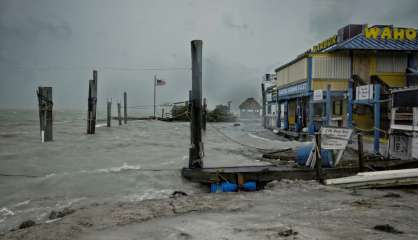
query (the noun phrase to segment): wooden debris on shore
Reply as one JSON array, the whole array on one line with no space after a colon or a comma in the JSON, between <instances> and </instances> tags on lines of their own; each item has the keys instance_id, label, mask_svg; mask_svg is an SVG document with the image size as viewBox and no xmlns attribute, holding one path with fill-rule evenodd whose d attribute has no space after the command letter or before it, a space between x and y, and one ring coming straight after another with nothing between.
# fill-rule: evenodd
<instances>
[{"instance_id":1,"label":"wooden debris on shore","mask_svg":"<svg viewBox=\"0 0 418 240\"><path fill-rule=\"evenodd\" d=\"M418 167L413 169L394 170L371 172L366 172L358 173L357 175L343 178L329 179L325 181L325 184L328 185L338 186L346 188L371 188L394 187L401 186L418 185Z\"/></svg>"},{"instance_id":2,"label":"wooden debris on shore","mask_svg":"<svg viewBox=\"0 0 418 240\"><path fill-rule=\"evenodd\" d=\"M275 151L267 152L262 155L263 158L270 159L277 159L285 161L295 161L296 159L296 155L295 151L290 148L286 148L286 149L277 150Z\"/></svg>"}]
</instances>

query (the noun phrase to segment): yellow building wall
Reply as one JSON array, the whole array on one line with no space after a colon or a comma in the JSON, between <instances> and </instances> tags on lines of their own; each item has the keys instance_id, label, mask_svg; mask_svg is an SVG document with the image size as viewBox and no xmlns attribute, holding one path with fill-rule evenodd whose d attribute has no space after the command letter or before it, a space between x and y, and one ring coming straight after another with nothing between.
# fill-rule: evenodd
<instances>
[{"instance_id":1,"label":"yellow building wall","mask_svg":"<svg viewBox=\"0 0 418 240\"><path fill-rule=\"evenodd\" d=\"M378 67L377 58L384 57L384 55L368 54L354 54L353 65L353 73L361 77L365 82L370 83L370 76L376 75L385 83L390 87L402 87L406 86L406 78L405 71L401 70L398 72L377 72ZM393 64L398 66L398 68L400 63L401 65L402 59L395 59Z\"/></svg>"},{"instance_id":2,"label":"yellow building wall","mask_svg":"<svg viewBox=\"0 0 418 240\"><path fill-rule=\"evenodd\" d=\"M326 90L328 85L330 84L331 86L331 91L346 91L348 88L348 78L347 80L335 79L337 80L329 79L313 79L311 87L312 85L312 90L318 90L323 89L321 90Z\"/></svg>"},{"instance_id":3,"label":"yellow building wall","mask_svg":"<svg viewBox=\"0 0 418 240\"><path fill-rule=\"evenodd\" d=\"M293 101L289 101L288 110L288 120L289 124L295 124L296 122L296 102L294 99Z\"/></svg>"}]
</instances>

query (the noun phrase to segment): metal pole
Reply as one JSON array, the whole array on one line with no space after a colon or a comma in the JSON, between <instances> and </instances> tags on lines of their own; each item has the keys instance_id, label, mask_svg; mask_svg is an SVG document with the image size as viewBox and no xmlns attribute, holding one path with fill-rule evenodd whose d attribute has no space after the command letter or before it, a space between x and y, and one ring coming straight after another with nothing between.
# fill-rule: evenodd
<instances>
[{"instance_id":1,"label":"metal pole","mask_svg":"<svg viewBox=\"0 0 418 240\"><path fill-rule=\"evenodd\" d=\"M156 80L157 82L156 78L156 75L154 75L154 119L156 119Z\"/></svg>"},{"instance_id":2,"label":"metal pole","mask_svg":"<svg viewBox=\"0 0 418 240\"><path fill-rule=\"evenodd\" d=\"M311 93L311 96L309 98L309 121L308 125L309 134L312 135L313 135L315 131L314 119L314 106L313 93Z\"/></svg>"},{"instance_id":3,"label":"metal pole","mask_svg":"<svg viewBox=\"0 0 418 240\"><path fill-rule=\"evenodd\" d=\"M380 91L381 87L380 84L375 84L374 89L374 152L375 154L379 154L380 150L380 118L381 114L380 109Z\"/></svg>"},{"instance_id":4,"label":"metal pole","mask_svg":"<svg viewBox=\"0 0 418 240\"><path fill-rule=\"evenodd\" d=\"M124 124L127 124L128 115L127 114L127 92L124 92L123 97L124 95Z\"/></svg>"},{"instance_id":5,"label":"metal pole","mask_svg":"<svg viewBox=\"0 0 418 240\"><path fill-rule=\"evenodd\" d=\"M262 110L262 124L265 129L266 127L266 116L265 118L266 112L265 114L266 106L266 102L265 87L264 83L261 84L262 98L262 102L263 100L262 107L263 107Z\"/></svg>"},{"instance_id":6,"label":"metal pole","mask_svg":"<svg viewBox=\"0 0 418 240\"><path fill-rule=\"evenodd\" d=\"M317 133L315 136L315 143L317 147L316 154L316 163L315 161L316 167L316 177L318 181L322 183L323 182L322 171L322 165L321 152L320 154L321 148L321 137L320 133Z\"/></svg>"},{"instance_id":7,"label":"metal pole","mask_svg":"<svg viewBox=\"0 0 418 240\"><path fill-rule=\"evenodd\" d=\"M286 99L284 103L284 129L287 130L288 130L289 126L288 111L288 99Z\"/></svg>"},{"instance_id":8,"label":"metal pole","mask_svg":"<svg viewBox=\"0 0 418 240\"><path fill-rule=\"evenodd\" d=\"M353 119L353 96L353 53L354 52L350 51L350 77L348 85L348 97L347 116L347 126L348 128L352 128L353 127L352 123Z\"/></svg>"},{"instance_id":9,"label":"metal pole","mask_svg":"<svg viewBox=\"0 0 418 240\"><path fill-rule=\"evenodd\" d=\"M192 145L189 152L189 168L203 168L203 158L202 127L202 46L203 42L200 40L192 40L191 43L192 71L192 114L191 118L192 132Z\"/></svg>"}]
</instances>

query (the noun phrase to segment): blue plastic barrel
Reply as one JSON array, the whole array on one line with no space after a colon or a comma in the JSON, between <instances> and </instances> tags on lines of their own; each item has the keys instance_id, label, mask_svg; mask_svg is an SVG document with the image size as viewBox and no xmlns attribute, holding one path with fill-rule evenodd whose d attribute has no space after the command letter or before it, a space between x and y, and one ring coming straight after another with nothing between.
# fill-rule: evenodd
<instances>
[{"instance_id":1,"label":"blue plastic barrel","mask_svg":"<svg viewBox=\"0 0 418 240\"><path fill-rule=\"evenodd\" d=\"M257 187L256 189L256 182L254 181L247 181L249 182L245 182L243 186L243 189L246 191L256 191Z\"/></svg>"},{"instance_id":2,"label":"blue plastic barrel","mask_svg":"<svg viewBox=\"0 0 418 240\"><path fill-rule=\"evenodd\" d=\"M308 144L302 145L296 148L296 160L299 165L305 166L307 160L310 154L313 149L314 145L315 144L312 143ZM332 151L328 150L321 149L322 165L322 167L332 167Z\"/></svg>"},{"instance_id":3,"label":"blue plastic barrel","mask_svg":"<svg viewBox=\"0 0 418 240\"><path fill-rule=\"evenodd\" d=\"M221 192L236 192L238 187L237 184L235 184L227 182L223 182L221 183L212 183L211 186L211 191L212 193Z\"/></svg>"}]
</instances>

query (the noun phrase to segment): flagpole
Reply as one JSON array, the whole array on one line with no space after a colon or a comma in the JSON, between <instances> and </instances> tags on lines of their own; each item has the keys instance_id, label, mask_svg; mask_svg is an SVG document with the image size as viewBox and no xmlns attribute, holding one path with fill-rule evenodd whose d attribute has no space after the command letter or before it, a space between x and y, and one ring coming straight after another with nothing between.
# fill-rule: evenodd
<instances>
[{"instance_id":1,"label":"flagpole","mask_svg":"<svg viewBox=\"0 0 418 240\"><path fill-rule=\"evenodd\" d=\"M156 75L154 75L154 119L156 119Z\"/></svg>"}]
</instances>

